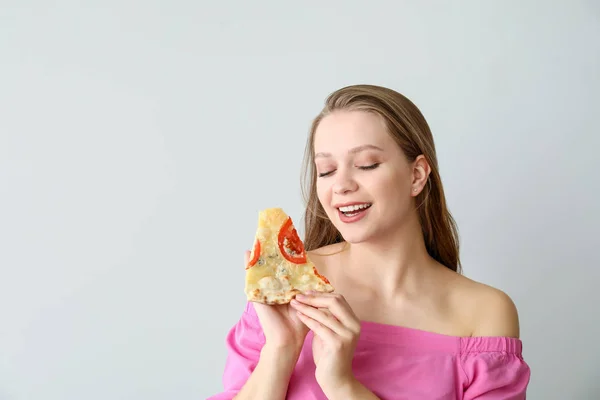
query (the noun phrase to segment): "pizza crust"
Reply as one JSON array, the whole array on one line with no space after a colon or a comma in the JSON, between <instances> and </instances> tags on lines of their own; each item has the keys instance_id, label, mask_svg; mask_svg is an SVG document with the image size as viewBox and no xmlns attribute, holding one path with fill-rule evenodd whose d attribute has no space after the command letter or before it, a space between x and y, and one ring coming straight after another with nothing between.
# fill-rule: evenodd
<instances>
[{"instance_id":1,"label":"pizza crust","mask_svg":"<svg viewBox=\"0 0 600 400\"><path fill-rule=\"evenodd\" d=\"M269 208L259 212L258 226L255 236L254 247L250 256L250 260L246 268L245 293L249 301L273 305L289 303L297 294L309 291L326 292L333 292L334 288L326 278L318 273L315 265L309 258L289 216L280 208Z\"/></svg>"}]
</instances>

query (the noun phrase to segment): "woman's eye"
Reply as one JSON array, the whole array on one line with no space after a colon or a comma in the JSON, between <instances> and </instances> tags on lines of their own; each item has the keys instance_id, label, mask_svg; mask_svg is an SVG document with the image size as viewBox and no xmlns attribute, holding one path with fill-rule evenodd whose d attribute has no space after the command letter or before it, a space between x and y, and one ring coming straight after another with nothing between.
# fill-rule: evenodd
<instances>
[{"instance_id":1,"label":"woman's eye","mask_svg":"<svg viewBox=\"0 0 600 400\"><path fill-rule=\"evenodd\" d=\"M380 164L381 163L376 163L371 165L365 166L359 166L360 169L365 170L371 170L377 168Z\"/></svg>"},{"instance_id":2,"label":"woman's eye","mask_svg":"<svg viewBox=\"0 0 600 400\"><path fill-rule=\"evenodd\" d=\"M320 173L319 172L318 177L325 177L333 173L333 171L329 171L327 172Z\"/></svg>"}]
</instances>

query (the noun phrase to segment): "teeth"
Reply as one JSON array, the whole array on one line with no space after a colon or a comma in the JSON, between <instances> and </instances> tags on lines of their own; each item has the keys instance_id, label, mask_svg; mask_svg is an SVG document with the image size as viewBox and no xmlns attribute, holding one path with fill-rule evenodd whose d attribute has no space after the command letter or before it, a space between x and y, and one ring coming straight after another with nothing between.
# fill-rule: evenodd
<instances>
[{"instance_id":1,"label":"teeth","mask_svg":"<svg viewBox=\"0 0 600 400\"><path fill-rule=\"evenodd\" d=\"M351 212L356 211L362 209L368 208L371 205L368 203L364 203L366 204L360 204L342 207L339 208L340 211L345 212Z\"/></svg>"}]
</instances>

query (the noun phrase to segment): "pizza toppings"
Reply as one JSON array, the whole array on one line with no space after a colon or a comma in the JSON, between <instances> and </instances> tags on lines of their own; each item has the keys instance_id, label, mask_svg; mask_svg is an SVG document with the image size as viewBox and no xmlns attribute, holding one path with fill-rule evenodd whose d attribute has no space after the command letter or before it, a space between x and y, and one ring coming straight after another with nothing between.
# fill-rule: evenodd
<instances>
[{"instance_id":1,"label":"pizza toppings","mask_svg":"<svg viewBox=\"0 0 600 400\"><path fill-rule=\"evenodd\" d=\"M272 291L281 289L282 287L282 282L274 277L268 276L266 276L258 281L258 284L260 288L270 290Z\"/></svg>"},{"instance_id":2,"label":"pizza toppings","mask_svg":"<svg viewBox=\"0 0 600 400\"><path fill-rule=\"evenodd\" d=\"M283 257L287 259L287 260L296 264L302 264L306 262L306 253L302 242L299 237L290 217L289 216L279 231L278 242L279 248Z\"/></svg>"},{"instance_id":3,"label":"pizza toppings","mask_svg":"<svg viewBox=\"0 0 600 400\"><path fill-rule=\"evenodd\" d=\"M305 293L310 291L323 292L331 292L335 290L326 278L319 274L313 262L309 259L303 243L300 239L290 217L281 208L270 208L260 212L254 244L246 269L245 292L248 300L265 304L287 304L299 293Z\"/></svg>"},{"instance_id":4,"label":"pizza toppings","mask_svg":"<svg viewBox=\"0 0 600 400\"><path fill-rule=\"evenodd\" d=\"M324 276L320 274L319 273L316 268L317 267L313 266L313 273L318 277L323 280L326 284L330 284L329 280Z\"/></svg>"},{"instance_id":5,"label":"pizza toppings","mask_svg":"<svg viewBox=\"0 0 600 400\"><path fill-rule=\"evenodd\" d=\"M259 260L261 249L260 241L256 238L255 238L253 251L252 252L250 256L250 259L246 267L246 269L253 267ZM263 262L259 262L260 265Z\"/></svg>"}]
</instances>

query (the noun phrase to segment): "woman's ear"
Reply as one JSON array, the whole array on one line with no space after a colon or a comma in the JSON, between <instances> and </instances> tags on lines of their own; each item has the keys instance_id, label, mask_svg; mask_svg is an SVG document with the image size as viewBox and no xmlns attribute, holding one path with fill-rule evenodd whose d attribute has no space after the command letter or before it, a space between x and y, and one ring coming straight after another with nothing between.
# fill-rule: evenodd
<instances>
[{"instance_id":1,"label":"woman's ear","mask_svg":"<svg viewBox=\"0 0 600 400\"><path fill-rule=\"evenodd\" d=\"M421 193L426 184L430 174L431 170L430 166L426 159L423 155L419 155L413 163L412 180L411 189L411 193L414 197Z\"/></svg>"}]
</instances>

